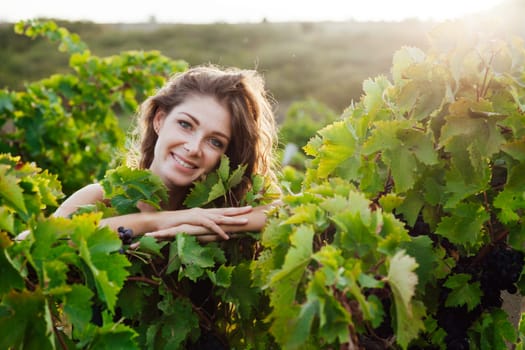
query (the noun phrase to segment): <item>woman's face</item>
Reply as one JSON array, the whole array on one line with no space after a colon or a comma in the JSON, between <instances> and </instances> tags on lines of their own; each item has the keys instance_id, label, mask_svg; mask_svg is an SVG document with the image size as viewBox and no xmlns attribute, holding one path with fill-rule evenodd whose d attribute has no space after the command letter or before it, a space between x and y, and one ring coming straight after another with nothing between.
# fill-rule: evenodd
<instances>
[{"instance_id":1,"label":"woman's face","mask_svg":"<svg viewBox=\"0 0 525 350\"><path fill-rule=\"evenodd\" d=\"M154 118L154 127L157 132L158 136L154 151L154 157L150 169L161 178L164 183L170 188L188 186L203 175L208 173L214 169L227 148L231 138L231 117L227 109L217 101L214 97L202 95L191 95L183 103L173 108L169 114L159 111Z\"/></svg>"}]
</instances>

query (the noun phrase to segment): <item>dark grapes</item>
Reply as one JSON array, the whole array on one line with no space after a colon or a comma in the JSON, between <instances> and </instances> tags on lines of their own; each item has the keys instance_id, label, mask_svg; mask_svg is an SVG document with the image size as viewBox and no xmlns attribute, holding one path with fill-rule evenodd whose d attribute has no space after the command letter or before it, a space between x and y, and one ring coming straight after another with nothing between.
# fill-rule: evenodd
<instances>
[{"instance_id":1,"label":"dark grapes","mask_svg":"<svg viewBox=\"0 0 525 350\"><path fill-rule=\"evenodd\" d=\"M517 293L517 288L515 284L518 280L522 271L524 262L524 256L523 252L515 250L503 244L499 244L494 247L485 257L482 263L482 272L480 278L481 288L483 292L482 304L484 308L495 307L501 307L502 302L500 295L500 290L506 290L512 294Z\"/></svg>"},{"instance_id":2,"label":"dark grapes","mask_svg":"<svg viewBox=\"0 0 525 350\"><path fill-rule=\"evenodd\" d=\"M444 287L441 293L436 318L440 327L444 329L447 333L445 340L448 350L458 350L469 349L469 341L467 335L468 330L472 324L481 314L485 309L494 308L500 308L502 304L501 291L505 290L512 294L517 292L516 283L519 279L524 265L524 256L523 252L515 250L504 244L497 244L482 258L481 262L476 263L474 259L461 259L455 268L455 273L464 273L472 276L471 281L479 281L483 294L480 305L469 312L464 305L452 308L444 306L449 290Z\"/></svg>"}]
</instances>

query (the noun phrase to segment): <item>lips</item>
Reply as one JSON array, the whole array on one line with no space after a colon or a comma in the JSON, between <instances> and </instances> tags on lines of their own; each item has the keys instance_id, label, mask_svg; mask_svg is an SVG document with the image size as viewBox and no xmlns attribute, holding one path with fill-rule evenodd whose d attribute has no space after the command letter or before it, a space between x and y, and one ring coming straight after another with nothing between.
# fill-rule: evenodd
<instances>
[{"instance_id":1,"label":"lips","mask_svg":"<svg viewBox=\"0 0 525 350\"><path fill-rule=\"evenodd\" d=\"M182 159L178 156L177 155L172 153L172 156L175 161L179 164L185 168L190 169L195 169L198 167Z\"/></svg>"}]
</instances>

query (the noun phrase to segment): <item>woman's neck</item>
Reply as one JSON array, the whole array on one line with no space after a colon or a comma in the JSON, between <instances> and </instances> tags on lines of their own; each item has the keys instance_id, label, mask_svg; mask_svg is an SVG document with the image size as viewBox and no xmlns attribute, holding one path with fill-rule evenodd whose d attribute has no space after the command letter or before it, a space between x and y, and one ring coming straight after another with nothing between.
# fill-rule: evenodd
<instances>
[{"instance_id":1,"label":"woman's neck","mask_svg":"<svg viewBox=\"0 0 525 350\"><path fill-rule=\"evenodd\" d=\"M188 187L177 187L173 188L168 189L168 202L164 203L161 205L164 210L176 210L184 208L183 203L185 198L188 193L189 189Z\"/></svg>"}]
</instances>

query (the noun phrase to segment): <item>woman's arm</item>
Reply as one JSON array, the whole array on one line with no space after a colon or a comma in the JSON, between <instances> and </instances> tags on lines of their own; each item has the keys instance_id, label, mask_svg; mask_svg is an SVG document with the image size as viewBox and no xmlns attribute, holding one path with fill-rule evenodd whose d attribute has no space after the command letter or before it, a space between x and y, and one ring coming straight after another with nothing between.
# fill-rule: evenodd
<instances>
[{"instance_id":1,"label":"woman's arm","mask_svg":"<svg viewBox=\"0 0 525 350\"><path fill-rule=\"evenodd\" d=\"M164 232L169 231L170 235L160 235L165 238L170 237L181 231L176 228L185 225L190 225L195 226L198 230L193 230L197 236L201 232L219 234L223 239L228 239L229 237L221 226L234 227L241 225L249 225L251 219L243 216L253 211L251 206L239 207L206 209L198 208L170 211L151 212L151 211L122 215L102 219L100 225L107 226L116 231L121 226L131 229L137 235L143 234L147 232ZM56 216L67 217L74 213L79 207L90 204L93 204L104 199L104 192L101 184L91 184L77 191L64 201L54 214Z\"/></svg>"},{"instance_id":2,"label":"woman's arm","mask_svg":"<svg viewBox=\"0 0 525 350\"><path fill-rule=\"evenodd\" d=\"M64 201L54 213L53 215L59 217L68 217L81 207L85 205L94 204L99 201L103 201L104 193L102 186L99 184L95 183L86 186L82 188L74 193Z\"/></svg>"},{"instance_id":3,"label":"woman's arm","mask_svg":"<svg viewBox=\"0 0 525 350\"><path fill-rule=\"evenodd\" d=\"M255 207L250 211L243 214L239 214L234 217L240 220L233 224L224 223L219 225L224 232L228 232L228 238L239 232L248 232L261 231L266 224L267 214L268 211L281 204L281 201L276 201L270 204ZM188 224L183 224L181 225L146 233L146 235L154 237L158 239L168 239L172 238L177 234L181 232L199 236L199 240L209 242L225 237L222 235L218 236L213 234L207 227L201 225L199 226ZM240 222L243 218L245 223ZM210 211L214 209L206 209Z\"/></svg>"}]
</instances>

